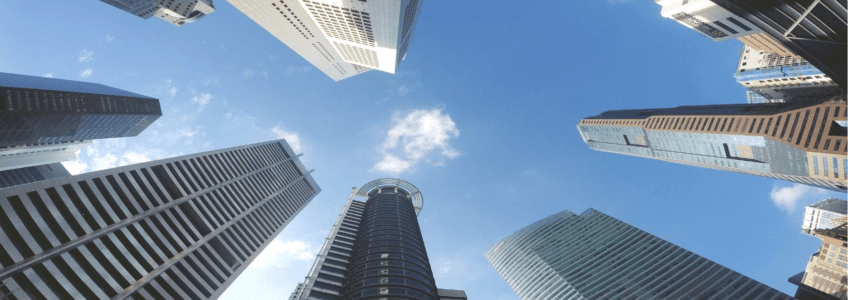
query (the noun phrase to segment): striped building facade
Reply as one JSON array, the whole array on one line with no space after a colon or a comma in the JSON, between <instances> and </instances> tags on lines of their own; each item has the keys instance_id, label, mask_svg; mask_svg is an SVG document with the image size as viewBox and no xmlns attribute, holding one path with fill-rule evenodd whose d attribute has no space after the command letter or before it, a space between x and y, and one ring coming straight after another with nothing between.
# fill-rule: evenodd
<instances>
[{"instance_id":1,"label":"striped building facade","mask_svg":"<svg viewBox=\"0 0 848 300\"><path fill-rule=\"evenodd\" d=\"M837 96L826 99L785 103L744 104L688 106L665 109L614 110L581 120L577 126L585 143L593 150L657 159L671 162L775 178L842 192L846 191L848 172L846 125L848 121L848 109L844 96Z\"/></svg>"},{"instance_id":2,"label":"striped building facade","mask_svg":"<svg viewBox=\"0 0 848 300\"><path fill-rule=\"evenodd\" d=\"M0 190L0 294L15 299L216 299L320 190L285 140L279 140L184 156L72 176L62 177Z\"/></svg>"},{"instance_id":3,"label":"striped building facade","mask_svg":"<svg viewBox=\"0 0 848 300\"><path fill-rule=\"evenodd\" d=\"M589 209L579 215L565 211L550 216L520 230L503 239L485 252L485 257L521 299L605 299L609 300L632 299L743 299L766 300L782 299L789 300L793 298L754 280L689 251L593 209Z\"/></svg>"}]
</instances>

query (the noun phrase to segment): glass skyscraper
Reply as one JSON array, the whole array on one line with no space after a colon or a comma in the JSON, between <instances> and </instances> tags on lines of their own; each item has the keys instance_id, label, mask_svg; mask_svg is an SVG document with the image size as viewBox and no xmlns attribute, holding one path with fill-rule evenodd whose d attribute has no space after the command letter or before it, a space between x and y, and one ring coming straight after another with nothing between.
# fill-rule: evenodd
<instances>
[{"instance_id":1,"label":"glass skyscraper","mask_svg":"<svg viewBox=\"0 0 848 300\"><path fill-rule=\"evenodd\" d=\"M86 140L136 136L162 115L158 100L152 98L99 84L23 75L0 73L0 151L9 146L51 144Z\"/></svg>"},{"instance_id":2,"label":"glass skyscraper","mask_svg":"<svg viewBox=\"0 0 848 300\"><path fill-rule=\"evenodd\" d=\"M846 127L848 123L848 109L843 95L824 99L783 103L739 104L690 106L660 109L613 110L581 120L577 126L585 143L593 150L643 157L708 168L731 171L785 180L837 191L846 192L848 169Z\"/></svg>"},{"instance_id":3,"label":"glass skyscraper","mask_svg":"<svg viewBox=\"0 0 848 300\"><path fill-rule=\"evenodd\" d=\"M8 295L9 299L216 299L256 257L311 200L321 190L284 140L279 140L172 158L72 176L65 176L0 190L0 295Z\"/></svg>"},{"instance_id":4,"label":"glass skyscraper","mask_svg":"<svg viewBox=\"0 0 848 300\"><path fill-rule=\"evenodd\" d=\"M589 209L579 215L564 211L538 221L508 236L486 251L484 255L521 299L602 299L609 300L632 299L764 299L782 299L789 300L793 298L754 280L630 225L595 210Z\"/></svg>"},{"instance_id":5,"label":"glass skyscraper","mask_svg":"<svg viewBox=\"0 0 848 300\"><path fill-rule=\"evenodd\" d=\"M423 206L423 197L415 186L403 180L386 178L371 181L358 190L354 188L304 283L298 286L291 299L316 299L421 299L425 300L452 299L467 299L463 291L437 289L421 234L417 218ZM365 197L365 202L353 199L357 197Z\"/></svg>"}]
</instances>

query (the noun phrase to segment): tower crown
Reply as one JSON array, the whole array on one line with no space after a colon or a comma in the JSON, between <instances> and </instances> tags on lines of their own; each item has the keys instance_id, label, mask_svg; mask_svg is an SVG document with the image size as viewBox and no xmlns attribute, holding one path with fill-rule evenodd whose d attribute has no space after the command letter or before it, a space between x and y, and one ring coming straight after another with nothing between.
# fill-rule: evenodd
<instances>
[{"instance_id":1,"label":"tower crown","mask_svg":"<svg viewBox=\"0 0 848 300\"><path fill-rule=\"evenodd\" d=\"M379 193L383 190L392 189L396 192L403 192L413 203L414 209L417 217L423 206L423 197L420 191L412 184L404 180L393 178L383 178L381 179L377 179L367 183L360 188L355 194L367 199L372 195Z\"/></svg>"}]
</instances>

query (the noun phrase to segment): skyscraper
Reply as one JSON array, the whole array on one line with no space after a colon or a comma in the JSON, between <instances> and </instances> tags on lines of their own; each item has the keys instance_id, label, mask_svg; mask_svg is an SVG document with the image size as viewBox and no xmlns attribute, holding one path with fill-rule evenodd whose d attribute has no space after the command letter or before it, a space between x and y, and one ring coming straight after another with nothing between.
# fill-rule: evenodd
<instances>
[{"instance_id":1,"label":"skyscraper","mask_svg":"<svg viewBox=\"0 0 848 300\"><path fill-rule=\"evenodd\" d=\"M71 142L64 142L37 144L23 145L0 147L0 171L10 170L20 168L57 163L64 161L76 160L76 152L90 145L92 141L73 141Z\"/></svg>"},{"instance_id":2,"label":"skyscraper","mask_svg":"<svg viewBox=\"0 0 848 300\"><path fill-rule=\"evenodd\" d=\"M844 200L832 198L828 198L806 206L804 220L802 226L802 234L813 235L814 230L823 229L830 229L835 227L846 221L846 215L848 215L848 202Z\"/></svg>"},{"instance_id":3,"label":"skyscraper","mask_svg":"<svg viewBox=\"0 0 848 300\"><path fill-rule=\"evenodd\" d=\"M320 190L310 175L285 141L279 140L184 156L43 181L0 190L0 294L10 294L17 299L124 299L202 299L218 297Z\"/></svg>"},{"instance_id":4,"label":"skyscraper","mask_svg":"<svg viewBox=\"0 0 848 300\"><path fill-rule=\"evenodd\" d=\"M72 175L59 163L52 163L43 165L24 167L10 170L0 171L0 189L12 186L26 184L53 178L62 177Z\"/></svg>"},{"instance_id":5,"label":"skyscraper","mask_svg":"<svg viewBox=\"0 0 848 300\"><path fill-rule=\"evenodd\" d=\"M127 12L145 19L155 16L174 25L179 26L196 21L215 11L212 0L100 0L104 2Z\"/></svg>"},{"instance_id":6,"label":"skyscraper","mask_svg":"<svg viewBox=\"0 0 848 300\"><path fill-rule=\"evenodd\" d=\"M370 1L346 0L335 1L323 0L287 0L267 1L245 0L228 0L233 5L275 37L284 43L328 76L337 81L374 69L394 74L400 61L404 59L415 27L420 0L374 0Z\"/></svg>"},{"instance_id":7,"label":"skyscraper","mask_svg":"<svg viewBox=\"0 0 848 300\"><path fill-rule=\"evenodd\" d=\"M521 299L742 299L792 299L791 297L732 270L623 222L590 208L579 215L564 211L538 221L508 236L486 251L484 255Z\"/></svg>"},{"instance_id":8,"label":"skyscraper","mask_svg":"<svg viewBox=\"0 0 848 300\"><path fill-rule=\"evenodd\" d=\"M731 171L785 180L833 190L845 192L848 169L846 126L848 122L848 111L844 97L838 96L824 100L778 103L687 106L664 109L615 110L581 120L577 126L585 143L593 150L643 157L708 168Z\"/></svg>"},{"instance_id":9,"label":"skyscraper","mask_svg":"<svg viewBox=\"0 0 848 300\"><path fill-rule=\"evenodd\" d=\"M740 59L734 76L739 84L762 97L769 100L763 101L768 103L794 101L840 95L842 91L836 83L805 60L797 56L786 55L784 56L755 49L746 45L740 55Z\"/></svg>"},{"instance_id":10,"label":"skyscraper","mask_svg":"<svg viewBox=\"0 0 848 300\"><path fill-rule=\"evenodd\" d=\"M830 299L848 299L848 293L846 279L848 272L848 240L845 222L836 228L814 230L812 235L822 239L822 244L816 253L812 255L804 271L794 276L789 278L789 282L799 286L796 296L799 300L816 299L829 299L823 297L807 298L807 295L815 295L821 293L832 296Z\"/></svg>"},{"instance_id":11,"label":"skyscraper","mask_svg":"<svg viewBox=\"0 0 848 300\"><path fill-rule=\"evenodd\" d=\"M0 150L11 146L30 145L39 145L107 138L136 136L162 115L158 99L156 99L99 84L23 75L0 73L0 118Z\"/></svg>"},{"instance_id":12,"label":"skyscraper","mask_svg":"<svg viewBox=\"0 0 848 300\"><path fill-rule=\"evenodd\" d=\"M740 17L708 0L691 0L683 1L661 0L654 0L654 2L662 6L661 15L666 18L674 19L679 23L687 27L716 42L721 41L738 38L763 32L752 24Z\"/></svg>"},{"instance_id":13,"label":"skyscraper","mask_svg":"<svg viewBox=\"0 0 848 300\"><path fill-rule=\"evenodd\" d=\"M304 283L298 286L296 299L304 300L311 299L385 299L389 297L400 299L467 299L463 291L437 289L417 219L423 205L423 196L415 186L403 180L383 178L369 182L359 189L354 188L349 198L332 229ZM365 197L365 202L353 199L357 197Z\"/></svg>"}]
</instances>

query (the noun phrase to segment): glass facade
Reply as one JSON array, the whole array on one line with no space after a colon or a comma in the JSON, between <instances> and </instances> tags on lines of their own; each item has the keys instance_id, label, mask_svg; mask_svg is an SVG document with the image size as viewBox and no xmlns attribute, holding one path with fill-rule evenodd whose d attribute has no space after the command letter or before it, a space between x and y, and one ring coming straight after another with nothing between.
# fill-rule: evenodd
<instances>
[{"instance_id":1,"label":"glass facade","mask_svg":"<svg viewBox=\"0 0 848 300\"><path fill-rule=\"evenodd\" d=\"M590 209L579 215L564 211L539 221L512 234L499 242L485 252L485 256L521 299L708 299L793 299L791 297L709 260L600 212Z\"/></svg>"},{"instance_id":2,"label":"glass facade","mask_svg":"<svg viewBox=\"0 0 848 300\"><path fill-rule=\"evenodd\" d=\"M44 165L21 168L13 169L4 171L0 171L0 188L4 188L12 186L36 182L48 179L62 177L71 175L63 166L61 163L53 163Z\"/></svg>"}]
</instances>

